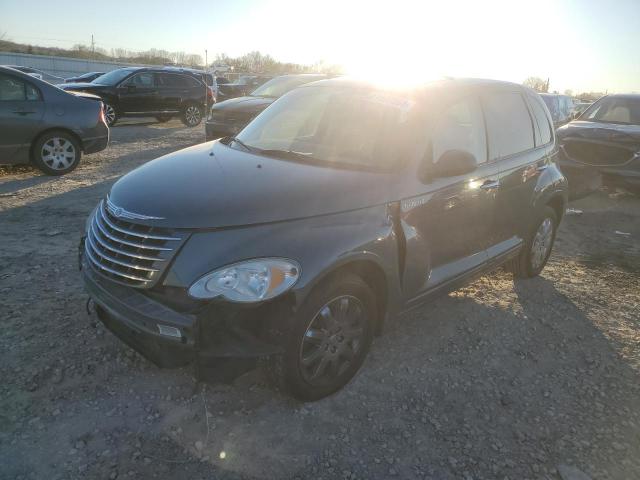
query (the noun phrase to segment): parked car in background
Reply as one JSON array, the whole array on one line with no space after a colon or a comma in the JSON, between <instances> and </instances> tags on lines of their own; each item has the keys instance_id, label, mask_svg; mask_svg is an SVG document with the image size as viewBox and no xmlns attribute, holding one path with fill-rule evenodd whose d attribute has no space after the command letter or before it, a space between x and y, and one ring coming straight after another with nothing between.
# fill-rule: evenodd
<instances>
[{"instance_id":1,"label":"parked car in background","mask_svg":"<svg viewBox=\"0 0 640 480\"><path fill-rule=\"evenodd\" d=\"M159 121L166 121L178 114L184 124L191 127L197 126L203 118L205 106L207 102L208 90L202 82L189 73L167 70L163 68L137 67L129 67L111 71L97 78L92 83L72 83L59 85L63 90L87 92L99 96L104 104L106 121L110 127L120 118L130 116L153 116Z\"/></svg>"},{"instance_id":2,"label":"parked car in background","mask_svg":"<svg viewBox=\"0 0 640 480\"><path fill-rule=\"evenodd\" d=\"M256 88L272 78L268 76L248 75L241 75L235 82L218 84L218 101L223 101L228 99L247 95Z\"/></svg>"},{"instance_id":3,"label":"parked car in background","mask_svg":"<svg viewBox=\"0 0 640 480\"><path fill-rule=\"evenodd\" d=\"M576 118L584 112L593 102L581 102L575 103L574 101L574 117L577 117Z\"/></svg>"},{"instance_id":4,"label":"parked car in background","mask_svg":"<svg viewBox=\"0 0 640 480\"><path fill-rule=\"evenodd\" d=\"M272 378L300 400L316 400L334 392L348 383L362 365L376 333L394 327L394 317L506 263L517 278L538 276L548 260L566 201L566 182L554 161L557 151L548 111L536 93L517 84L477 80L447 80L408 90L389 90L349 79L331 79L304 85L280 97L236 136L191 147L150 162L119 179L89 218L79 252L83 279L101 321L125 342L162 367L179 366L194 360L210 369L234 357L264 357Z\"/></svg>"},{"instance_id":5,"label":"parked car in background","mask_svg":"<svg viewBox=\"0 0 640 480\"><path fill-rule=\"evenodd\" d=\"M179 67L165 67L165 70L169 71L185 73L192 75L206 85L208 90L207 95L207 105L208 107L215 103L217 98L218 90L216 79L215 75L212 74L203 70Z\"/></svg>"},{"instance_id":6,"label":"parked car in background","mask_svg":"<svg viewBox=\"0 0 640 480\"><path fill-rule=\"evenodd\" d=\"M574 106L572 98L567 95L541 93L540 95L545 103L551 114L553 120L554 128L557 128L573 119L574 111Z\"/></svg>"},{"instance_id":7,"label":"parked car in background","mask_svg":"<svg viewBox=\"0 0 640 480\"><path fill-rule=\"evenodd\" d=\"M34 68L22 66L9 65L5 65L5 67L9 67L22 72L39 79L51 84L56 84L64 82L64 79L61 77L55 76Z\"/></svg>"},{"instance_id":8,"label":"parked car in background","mask_svg":"<svg viewBox=\"0 0 640 480\"><path fill-rule=\"evenodd\" d=\"M324 74L300 74L298 75L285 75L274 78L259 87L247 96L239 97L220 102L212 106L205 124L206 136L207 141L230 135L234 135L247 125L250 121L278 98L293 89L307 83L328 78Z\"/></svg>"},{"instance_id":9,"label":"parked car in background","mask_svg":"<svg viewBox=\"0 0 640 480\"><path fill-rule=\"evenodd\" d=\"M640 94L606 95L594 103L575 120L558 129L557 134L558 142L561 150L560 165L563 171L568 178L572 197L579 197L592 192L602 183L613 185L620 185L640 194Z\"/></svg>"},{"instance_id":10,"label":"parked car in background","mask_svg":"<svg viewBox=\"0 0 640 480\"><path fill-rule=\"evenodd\" d=\"M73 95L63 91L39 79L11 68L0 67L0 163L7 164L32 163L44 172L51 175L61 175L69 172L76 168L80 161L82 153L88 154L100 151L107 147L110 132L105 122L102 105L97 97L91 98L84 94Z\"/></svg>"},{"instance_id":11,"label":"parked car in background","mask_svg":"<svg viewBox=\"0 0 640 480\"><path fill-rule=\"evenodd\" d=\"M104 74L104 72L90 72L84 74L67 78L63 81L66 83L89 82L91 82L98 77Z\"/></svg>"}]
</instances>

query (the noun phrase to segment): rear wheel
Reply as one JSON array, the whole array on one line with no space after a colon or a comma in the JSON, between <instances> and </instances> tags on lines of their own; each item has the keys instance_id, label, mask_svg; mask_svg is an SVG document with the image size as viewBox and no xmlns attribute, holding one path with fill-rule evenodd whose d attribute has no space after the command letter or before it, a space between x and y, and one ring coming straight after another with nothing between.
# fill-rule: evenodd
<instances>
[{"instance_id":1,"label":"rear wheel","mask_svg":"<svg viewBox=\"0 0 640 480\"><path fill-rule=\"evenodd\" d=\"M516 278L528 278L536 276L542 271L546 264L551 253L555 239L558 223L558 219L556 213L553 208L546 206L537 218L533 228L518 257L512 260L508 266Z\"/></svg>"},{"instance_id":2,"label":"rear wheel","mask_svg":"<svg viewBox=\"0 0 640 480\"><path fill-rule=\"evenodd\" d=\"M194 127L200 124L202 120L203 114L203 108L195 104L188 104L183 110L182 114L181 119L184 124L189 127Z\"/></svg>"},{"instance_id":3,"label":"rear wheel","mask_svg":"<svg viewBox=\"0 0 640 480\"><path fill-rule=\"evenodd\" d=\"M296 315L290 332L285 333L284 354L270 358L267 365L272 378L281 387L300 400L310 401L317 400L335 392L348 383L360 368L371 346L375 321L377 317L375 297L369 286L359 277L351 273L342 277L336 277L316 289Z\"/></svg>"},{"instance_id":4,"label":"rear wheel","mask_svg":"<svg viewBox=\"0 0 640 480\"><path fill-rule=\"evenodd\" d=\"M76 168L81 158L81 150L78 142L72 135L64 131L55 130L46 133L37 139L32 150L32 161L40 170L49 175L59 176L70 172Z\"/></svg>"}]
</instances>

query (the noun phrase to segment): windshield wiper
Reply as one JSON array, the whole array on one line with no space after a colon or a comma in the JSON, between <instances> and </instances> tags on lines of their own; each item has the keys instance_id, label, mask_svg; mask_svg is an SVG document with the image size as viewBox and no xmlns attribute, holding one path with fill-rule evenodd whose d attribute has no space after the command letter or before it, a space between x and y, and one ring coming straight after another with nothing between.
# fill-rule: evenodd
<instances>
[{"instance_id":1,"label":"windshield wiper","mask_svg":"<svg viewBox=\"0 0 640 480\"><path fill-rule=\"evenodd\" d=\"M320 161L313 157L311 153L280 149L259 149L259 153L266 155L270 155L282 158L283 159L299 160L314 161Z\"/></svg>"},{"instance_id":2,"label":"windshield wiper","mask_svg":"<svg viewBox=\"0 0 640 480\"><path fill-rule=\"evenodd\" d=\"M248 151L251 152L255 152L259 150L246 144L241 140L234 136L231 136L227 138L229 138L229 142L236 142Z\"/></svg>"}]
</instances>

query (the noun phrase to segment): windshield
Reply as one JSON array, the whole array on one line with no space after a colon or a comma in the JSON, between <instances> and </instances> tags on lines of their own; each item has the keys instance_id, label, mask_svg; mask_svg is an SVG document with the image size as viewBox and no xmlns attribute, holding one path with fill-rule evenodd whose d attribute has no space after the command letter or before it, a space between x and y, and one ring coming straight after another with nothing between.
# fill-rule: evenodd
<instances>
[{"instance_id":1,"label":"windshield","mask_svg":"<svg viewBox=\"0 0 640 480\"><path fill-rule=\"evenodd\" d=\"M308 87L293 91L282 97L250 123L237 137L245 147L258 153L299 162L331 164L377 170L390 170L398 167L400 146L413 108L413 101L399 94L351 88L318 87Z\"/></svg>"},{"instance_id":2,"label":"windshield","mask_svg":"<svg viewBox=\"0 0 640 480\"><path fill-rule=\"evenodd\" d=\"M104 74L96 78L92 83L104 85L115 85L132 73L136 69L118 69Z\"/></svg>"},{"instance_id":3,"label":"windshield","mask_svg":"<svg viewBox=\"0 0 640 480\"><path fill-rule=\"evenodd\" d=\"M254 96L271 97L278 98L296 87L318 79L318 77L296 76L284 76L272 79L256 89L249 95Z\"/></svg>"},{"instance_id":4,"label":"windshield","mask_svg":"<svg viewBox=\"0 0 640 480\"><path fill-rule=\"evenodd\" d=\"M599 121L608 123L627 124L640 125L640 98L627 98L605 97L592 105L579 119L584 120Z\"/></svg>"}]
</instances>

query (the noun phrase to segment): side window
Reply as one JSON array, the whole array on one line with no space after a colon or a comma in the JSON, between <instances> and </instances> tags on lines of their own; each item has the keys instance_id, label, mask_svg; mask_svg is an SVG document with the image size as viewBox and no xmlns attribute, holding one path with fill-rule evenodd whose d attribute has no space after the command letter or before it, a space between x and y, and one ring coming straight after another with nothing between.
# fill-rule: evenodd
<instances>
[{"instance_id":1,"label":"side window","mask_svg":"<svg viewBox=\"0 0 640 480\"><path fill-rule=\"evenodd\" d=\"M550 124L550 120L539 98L529 96L528 98L534 118L538 126L540 137L536 142L537 145L545 145L552 141L552 132Z\"/></svg>"},{"instance_id":2,"label":"side window","mask_svg":"<svg viewBox=\"0 0 640 480\"><path fill-rule=\"evenodd\" d=\"M122 85L133 85L139 87L152 87L155 85L154 78L154 73L150 72L144 72L142 73L136 74L126 80Z\"/></svg>"},{"instance_id":3,"label":"side window","mask_svg":"<svg viewBox=\"0 0 640 480\"><path fill-rule=\"evenodd\" d=\"M197 79L191 76L182 76L185 86L192 87L199 87L203 86Z\"/></svg>"},{"instance_id":4,"label":"side window","mask_svg":"<svg viewBox=\"0 0 640 480\"><path fill-rule=\"evenodd\" d=\"M25 88L25 83L19 79L8 75L0 74L0 101L23 101L26 99Z\"/></svg>"},{"instance_id":5,"label":"side window","mask_svg":"<svg viewBox=\"0 0 640 480\"><path fill-rule=\"evenodd\" d=\"M436 163L443 153L449 150L462 150L473 154L479 164L486 162L487 158L486 151L486 137L483 117L479 102L476 98L470 97L458 101L448 106L438 117L432 134L433 156L433 162Z\"/></svg>"},{"instance_id":6,"label":"side window","mask_svg":"<svg viewBox=\"0 0 640 480\"><path fill-rule=\"evenodd\" d=\"M489 145L489 159L492 161L530 149L534 147L534 135L532 121L528 110L520 93L504 91L485 94L483 98L483 104L487 126Z\"/></svg>"},{"instance_id":7,"label":"side window","mask_svg":"<svg viewBox=\"0 0 640 480\"><path fill-rule=\"evenodd\" d=\"M41 99L39 90L34 86L32 84L25 82L25 86L26 100L31 101L37 101Z\"/></svg>"}]
</instances>

